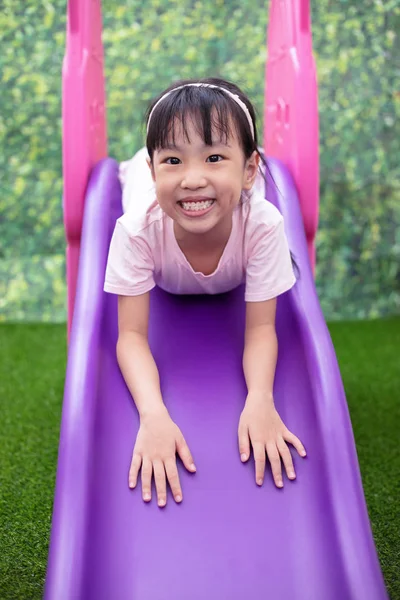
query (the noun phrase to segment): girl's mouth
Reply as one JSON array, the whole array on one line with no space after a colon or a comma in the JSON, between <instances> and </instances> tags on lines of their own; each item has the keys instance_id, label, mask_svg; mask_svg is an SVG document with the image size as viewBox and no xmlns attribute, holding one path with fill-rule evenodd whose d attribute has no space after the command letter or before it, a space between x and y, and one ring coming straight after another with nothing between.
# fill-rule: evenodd
<instances>
[{"instance_id":1,"label":"girl's mouth","mask_svg":"<svg viewBox=\"0 0 400 600\"><path fill-rule=\"evenodd\" d=\"M194 217L198 217L202 216L206 214L211 210L215 203L215 199L207 199L209 200L193 201L179 201L178 204L181 208L182 212L187 216Z\"/></svg>"}]
</instances>

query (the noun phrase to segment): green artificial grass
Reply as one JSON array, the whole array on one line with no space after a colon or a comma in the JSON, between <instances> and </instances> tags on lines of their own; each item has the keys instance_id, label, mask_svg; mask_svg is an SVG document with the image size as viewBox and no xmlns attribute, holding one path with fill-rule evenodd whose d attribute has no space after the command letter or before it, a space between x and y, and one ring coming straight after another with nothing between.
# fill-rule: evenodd
<instances>
[{"instance_id":1,"label":"green artificial grass","mask_svg":"<svg viewBox=\"0 0 400 600\"><path fill-rule=\"evenodd\" d=\"M21 325L1 324L0 332L0 600L34 600L42 598L49 540L66 356L66 333L63 325ZM330 324L330 330L337 354L347 395L368 508L375 540L388 591L392 600L400 600L400 583L398 572L400 561L400 521L399 517L400 455L398 446L400 371L400 318L379 321Z\"/></svg>"},{"instance_id":2,"label":"green artificial grass","mask_svg":"<svg viewBox=\"0 0 400 600\"><path fill-rule=\"evenodd\" d=\"M59 430L66 360L66 334L64 325L15 325L1 324L0 329L0 550L0 600L34 600L42 598L46 567L57 459Z\"/></svg>"},{"instance_id":3,"label":"green artificial grass","mask_svg":"<svg viewBox=\"0 0 400 600\"><path fill-rule=\"evenodd\" d=\"M346 392L366 499L375 542L386 584L391 600L400 600L400 454L399 450L400 398L400 317L366 322L340 323L331 324L329 328L335 348Z\"/></svg>"}]
</instances>

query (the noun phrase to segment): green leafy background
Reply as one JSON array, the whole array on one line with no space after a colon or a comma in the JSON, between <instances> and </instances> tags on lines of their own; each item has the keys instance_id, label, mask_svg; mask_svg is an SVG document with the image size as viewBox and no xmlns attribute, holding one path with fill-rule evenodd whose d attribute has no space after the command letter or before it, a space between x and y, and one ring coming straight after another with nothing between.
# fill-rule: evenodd
<instances>
[{"instance_id":1,"label":"green leafy background","mask_svg":"<svg viewBox=\"0 0 400 600\"><path fill-rule=\"evenodd\" d=\"M317 241L317 287L326 319L371 318L400 311L400 116L399 64L400 0L320 0L312 2L313 40L318 72L321 137L321 191L320 226ZM66 0L2 0L0 14L0 76L2 90L0 104L0 320L61 321L66 320L65 244L62 220L61 135L61 67L65 44ZM246 90L258 110L260 132L262 121L267 3L262 1L182 0L103 0L103 22L106 59L109 152L120 161L130 157L144 142L143 114L151 98L176 78L218 75L233 80Z\"/></svg>"}]
</instances>

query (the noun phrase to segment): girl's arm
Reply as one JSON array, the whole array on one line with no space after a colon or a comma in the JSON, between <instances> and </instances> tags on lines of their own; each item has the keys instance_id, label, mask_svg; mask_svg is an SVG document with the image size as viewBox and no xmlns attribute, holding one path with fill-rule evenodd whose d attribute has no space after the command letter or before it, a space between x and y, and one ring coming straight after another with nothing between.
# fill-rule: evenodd
<instances>
[{"instance_id":1,"label":"girl's arm","mask_svg":"<svg viewBox=\"0 0 400 600\"><path fill-rule=\"evenodd\" d=\"M276 304L276 298L262 302L246 302L246 319L245 346L243 358L243 365L246 382L248 390L248 394L255 393L262 393L267 401L273 403L273 388L277 358L278 347L275 326Z\"/></svg>"},{"instance_id":2,"label":"girl's arm","mask_svg":"<svg viewBox=\"0 0 400 600\"><path fill-rule=\"evenodd\" d=\"M250 454L250 442L253 448L255 462L256 482L261 485L264 479L266 459L266 452L270 461L275 484L279 487L283 486L281 463L281 458L284 463L288 477L293 480L296 476L291 455L286 442L292 443L301 456L305 456L306 452L301 442L284 424L275 408L273 394L273 388L277 359L278 347L275 326L276 298L262 302L246 302L246 321L245 344L243 359L243 367L248 390L246 402L240 419L238 432L239 440L239 447L242 461L248 461Z\"/></svg>"},{"instance_id":3,"label":"girl's arm","mask_svg":"<svg viewBox=\"0 0 400 600\"><path fill-rule=\"evenodd\" d=\"M142 493L144 501L151 501L151 481L154 474L159 506L165 506L167 498L166 478L167 478L176 502L182 501L182 492L176 462L176 451L185 466L191 473L196 471L190 450L179 428L172 420L163 402L160 386L159 373L148 343L149 293L133 297L118 296L118 317L119 335L117 345L117 359L125 381L133 397L140 416L140 426L133 452L129 475L129 487L136 488L138 475L141 469Z\"/></svg>"},{"instance_id":4,"label":"girl's arm","mask_svg":"<svg viewBox=\"0 0 400 600\"><path fill-rule=\"evenodd\" d=\"M123 376L133 398L141 418L151 412L166 408L161 395L159 373L148 343L148 327L150 296L149 292L138 296L118 296L118 325L119 333L117 345L117 358Z\"/></svg>"}]
</instances>

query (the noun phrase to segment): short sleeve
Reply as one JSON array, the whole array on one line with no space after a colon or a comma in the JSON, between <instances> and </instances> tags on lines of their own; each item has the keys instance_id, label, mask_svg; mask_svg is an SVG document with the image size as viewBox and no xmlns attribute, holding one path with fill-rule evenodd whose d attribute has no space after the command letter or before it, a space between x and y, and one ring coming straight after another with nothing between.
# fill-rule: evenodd
<instances>
[{"instance_id":1,"label":"short sleeve","mask_svg":"<svg viewBox=\"0 0 400 600\"><path fill-rule=\"evenodd\" d=\"M111 293L120 295L133 296L143 294L149 291L155 286L154 275L154 263L151 251L147 243L142 238L130 236L121 223L117 221L112 238L110 246L106 271L104 287L104 291Z\"/></svg>"},{"instance_id":2,"label":"short sleeve","mask_svg":"<svg viewBox=\"0 0 400 600\"><path fill-rule=\"evenodd\" d=\"M287 239L285 234L283 218L280 214L278 221L271 227L264 223L257 224L250 241L246 272L246 279L245 302L265 301L271 299L289 290L295 284L296 280L293 270L291 257Z\"/></svg>"}]
</instances>

